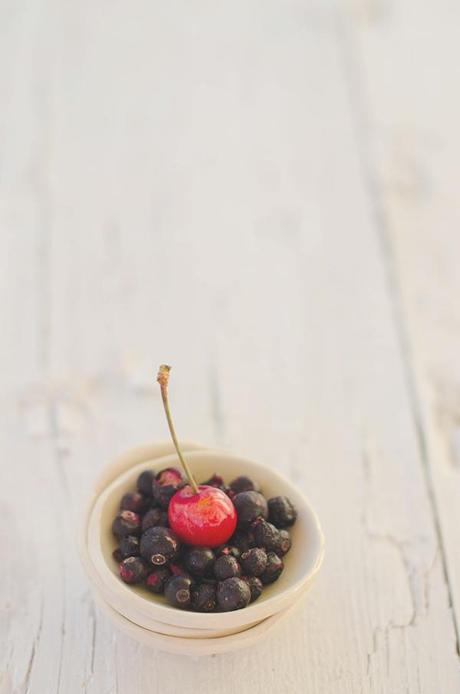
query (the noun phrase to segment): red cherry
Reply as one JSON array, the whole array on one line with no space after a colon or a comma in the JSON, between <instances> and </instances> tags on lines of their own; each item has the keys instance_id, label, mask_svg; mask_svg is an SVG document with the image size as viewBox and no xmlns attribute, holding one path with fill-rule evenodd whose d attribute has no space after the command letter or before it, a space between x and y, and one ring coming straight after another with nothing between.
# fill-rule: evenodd
<instances>
[{"instance_id":1,"label":"red cherry","mask_svg":"<svg viewBox=\"0 0 460 694\"><path fill-rule=\"evenodd\" d=\"M215 547L225 543L234 532L237 520L236 510L230 498L220 489L206 484L198 486L186 461L181 453L170 412L168 398L168 387L170 366L162 364L159 369L157 379L160 386L163 404L172 440L183 469L190 484L176 491L173 496L163 500L163 502L169 500L168 519L171 528L182 542L192 545ZM168 473L165 482L169 482L171 469L162 472Z\"/></svg>"},{"instance_id":2,"label":"red cherry","mask_svg":"<svg viewBox=\"0 0 460 694\"><path fill-rule=\"evenodd\" d=\"M182 542L192 545L215 547L225 543L232 535L236 527L237 517L235 508L230 498L221 490L215 487L204 485L198 485L198 493L194 492L191 486L187 485L175 493L170 501L168 511L168 518L170 526Z\"/></svg>"}]
</instances>

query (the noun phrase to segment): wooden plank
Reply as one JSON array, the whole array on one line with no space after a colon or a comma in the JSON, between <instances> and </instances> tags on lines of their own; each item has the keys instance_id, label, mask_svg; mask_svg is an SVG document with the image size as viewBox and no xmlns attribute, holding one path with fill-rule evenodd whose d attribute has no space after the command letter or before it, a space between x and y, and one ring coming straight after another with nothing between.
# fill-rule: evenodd
<instances>
[{"instance_id":1,"label":"wooden plank","mask_svg":"<svg viewBox=\"0 0 460 694\"><path fill-rule=\"evenodd\" d=\"M2 686L5 692L176 692L272 692L455 692L460 683L453 625L408 388L406 365L395 325L378 235L356 145L354 125L332 10L328 6L290 2L203 4L191 11L185 1L157 8L141 2L136 17L123 6L84 3L63 8L48 2L44 21L19 12L8 44L26 81L2 125L2 149L19 122L25 138L38 139L47 157L12 144L4 173L7 205L20 193L33 197L32 221L42 220L39 232L20 216L17 229L30 234L38 249L21 257L20 268L46 282L41 302L34 306L35 291L10 271L3 288L19 302L5 302L7 327L27 339L17 355L13 338L2 346L11 386L3 403L2 438L8 466L2 466L2 489L21 489L23 510L1 494L12 518L8 569L9 619L2 622ZM174 363L173 400L180 434L247 453L295 476L319 510L328 540L328 557L317 587L298 614L250 652L195 661L145 650L117 633L93 607L75 554L72 530L92 477L108 458L130 445L165 436L165 426L152 376L159 361ZM22 236L1 236L10 257L19 257ZM0 71L3 88L17 95L8 72ZM31 318L22 334L21 307L28 305ZM32 368L23 373L21 359L30 352ZM32 169L38 185L16 174ZM34 45L27 59L16 46ZM37 96L36 75L46 98ZM35 572L27 572L32 552Z\"/></svg>"},{"instance_id":2,"label":"wooden plank","mask_svg":"<svg viewBox=\"0 0 460 694\"><path fill-rule=\"evenodd\" d=\"M410 386L427 475L445 559L445 567L457 636L457 650L460 654L459 632L460 596L460 561L457 538L460 521L459 430L459 391L460 387L458 301L460 281L457 269L460 254L459 213L456 186L459 176L460 144L457 129L460 113L459 81L460 77L460 49L457 38L460 9L448 2L423 5L407 0L393 10L384 2L377 13L369 12L370 6L364 5L349 14L348 43L351 62L355 65L354 100L361 117L362 146L368 151L369 170L375 183L375 202L381 212L381 225L386 249L389 279L400 326L401 339L410 367Z\"/></svg>"}]
</instances>

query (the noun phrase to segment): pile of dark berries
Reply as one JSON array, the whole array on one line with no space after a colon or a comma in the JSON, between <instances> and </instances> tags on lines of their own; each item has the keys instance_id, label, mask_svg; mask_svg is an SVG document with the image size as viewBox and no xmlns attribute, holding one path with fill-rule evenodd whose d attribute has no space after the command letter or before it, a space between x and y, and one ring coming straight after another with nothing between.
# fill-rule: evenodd
<instances>
[{"instance_id":1,"label":"pile of dark berries","mask_svg":"<svg viewBox=\"0 0 460 694\"><path fill-rule=\"evenodd\" d=\"M137 478L137 491L126 493L122 498L119 511L112 524L112 531L119 543L112 556L119 565L119 575L125 583L142 585L150 592L164 595L169 603L175 607L202 612L230 611L243 608L257 599L265 586L277 580L284 569L283 557L291 547L290 533L287 529L295 523L297 515L295 508L286 496L278 496L266 500L257 483L245 476L238 477L227 486L218 474L203 483L221 488L233 501L238 519L236 531L226 544L216 548L201 547L182 544L168 525L168 505L173 494L186 484L182 473L174 468L167 468L156 475L150 470L145 471Z\"/></svg>"}]
</instances>

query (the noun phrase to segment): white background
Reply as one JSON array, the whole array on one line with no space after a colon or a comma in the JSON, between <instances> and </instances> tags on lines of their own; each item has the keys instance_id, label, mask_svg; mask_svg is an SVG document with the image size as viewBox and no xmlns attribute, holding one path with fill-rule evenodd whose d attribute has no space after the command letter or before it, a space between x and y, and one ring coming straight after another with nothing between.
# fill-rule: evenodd
<instances>
[{"instance_id":1,"label":"white background","mask_svg":"<svg viewBox=\"0 0 460 694\"><path fill-rule=\"evenodd\" d=\"M452 0L232 0L132 0L0 0L0 260L1 301L0 540L0 694L174 694L281 694L452 693L460 691L458 620L460 605L460 320L459 313L460 9ZM171 395L179 435L244 454L283 470L306 492L320 515L327 539L327 558L314 590L302 608L253 650L195 661L150 651L119 635L94 606L76 556L74 529L95 473L113 457L133 445L167 437L154 372L163 360L173 365Z\"/></svg>"}]
</instances>

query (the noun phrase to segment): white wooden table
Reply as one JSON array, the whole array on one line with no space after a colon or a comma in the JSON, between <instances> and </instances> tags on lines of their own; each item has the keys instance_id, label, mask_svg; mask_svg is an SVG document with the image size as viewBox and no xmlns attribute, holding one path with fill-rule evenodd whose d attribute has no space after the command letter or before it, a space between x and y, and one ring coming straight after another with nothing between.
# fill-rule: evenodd
<instances>
[{"instance_id":1,"label":"white wooden table","mask_svg":"<svg viewBox=\"0 0 460 694\"><path fill-rule=\"evenodd\" d=\"M0 694L171 694L398 693L449 694L460 691L459 627L460 611L460 272L459 5L448 1L384 0L286 0L137 2L0 0L1 461ZM112 456L138 443L167 437L154 375L162 360L174 364L171 394L180 435L246 454L281 469L298 481L319 511L327 539L327 558L316 587L300 611L251 651L193 661L150 651L117 634L94 606L76 556L74 529L93 477Z\"/></svg>"}]
</instances>

